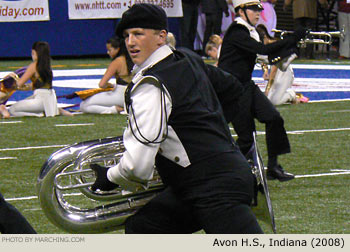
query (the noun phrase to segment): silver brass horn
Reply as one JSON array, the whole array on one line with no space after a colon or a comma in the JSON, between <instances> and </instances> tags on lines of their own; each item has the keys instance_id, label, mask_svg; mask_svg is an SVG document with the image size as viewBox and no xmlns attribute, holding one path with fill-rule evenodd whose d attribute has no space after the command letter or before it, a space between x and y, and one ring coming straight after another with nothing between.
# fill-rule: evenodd
<instances>
[{"instance_id":1,"label":"silver brass horn","mask_svg":"<svg viewBox=\"0 0 350 252\"><path fill-rule=\"evenodd\" d=\"M298 42L300 47L305 47L307 43L308 44L317 44L332 45L333 40L334 36L336 38L344 39L345 35L345 31L346 32L344 27L343 27L338 31L324 31L316 32L312 31L308 32L306 37ZM292 34L293 32L294 31L290 31L282 30L272 29L273 32L278 33L280 34L280 38L283 39L285 35Z\"/></svg>"},{"instance_id":2,"label":"silver brass horn","mask_svg":"<svg viewBox=\"0 0 350 252\"><path fill-rule=\"evenodd\" d=\"M95 192L89 189L95 179L94 172L90 169L89 165L95 163L106 166L110 166L118 162L121 155L124 150L123 142L121 137L89 141L75 144L62 149L52 154L43 166L38 177L37 186L39 200L42 208L49 220L58 227L70 233L102 233L121 229L123 224L127 217L131 215L164 188L158 176L155 176L148 191L129 194L119 189L109 192Z\"/></svg>"},{"instance_id":3,"label":"silver brass horn","mask_svg":"<svg viewBox=\"0 0 350 252\"><path fill-rule=\"evenodd\" d=\"M74 144L59 150L52 154L42 167L38 178L37 185L38 196L42 209L50 221L58 227L70 233L103 233L117 230L122 228L126 218L135 213L138 209L144 205L158 193L165 188L156 172L148 190L142 192L132 193L126 192L120 189L116 189L110 192L92 191L90 187L95 180L94 172L90 169L90 165L96 163L108 167L118 163L121 156L124 151L124 147L122 137L116 137L90 141ZM267 221L271 218L273 230L275 233L275 226L274 222L271 202L269 198L268 190L260 156L255 148L255 155L258 163L252 168L257 180L258 196L254 202L253 211L259 211L258 218L261 217L261 213L270 215L262 218Z\"/></svg>"}]
</instances>

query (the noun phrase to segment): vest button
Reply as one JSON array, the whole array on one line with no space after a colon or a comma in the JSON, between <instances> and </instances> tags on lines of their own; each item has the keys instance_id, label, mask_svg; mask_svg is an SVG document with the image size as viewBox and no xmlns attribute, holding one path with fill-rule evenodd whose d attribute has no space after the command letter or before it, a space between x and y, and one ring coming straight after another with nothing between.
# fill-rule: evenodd
<instances>
[{"instance_id":1,"label":"vest button","mask_svg":"<svg viewBox=\"0 0 350 252\"><path fill-rule=\"evenodd\" d=\"M175 162L179 162L180 160L181 159L177 156L175 156L174 160Z\"/></svg>"}]
</instances>

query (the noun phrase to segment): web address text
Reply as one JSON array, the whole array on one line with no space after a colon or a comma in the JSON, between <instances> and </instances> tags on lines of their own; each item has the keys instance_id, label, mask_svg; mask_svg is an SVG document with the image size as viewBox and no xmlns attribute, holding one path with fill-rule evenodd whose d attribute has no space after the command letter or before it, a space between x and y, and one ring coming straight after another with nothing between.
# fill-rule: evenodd
<instances>
[{"instance_id":1,"label":"web address text","mask_svg":"<svg viewBox=\"0 0 350 252\"><path fill-rule=\"evenodd\" d=\"M16 19L21 16L43 16L44 14L44 9L43 7L29 8L22 8L24 9L18 8L11 8L8 6L5 7L1 6L0 7L0 16L7 17L13 17L13 19Z\"/></svg>"}]
</instances>

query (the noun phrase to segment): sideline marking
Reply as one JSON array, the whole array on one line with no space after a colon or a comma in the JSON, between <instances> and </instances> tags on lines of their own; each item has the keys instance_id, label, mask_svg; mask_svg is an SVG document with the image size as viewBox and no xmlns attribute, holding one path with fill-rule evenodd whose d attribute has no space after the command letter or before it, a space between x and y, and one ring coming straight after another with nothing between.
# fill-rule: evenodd
<instances>
[{"instance_id":1,"label":"sideline marking","mask_svg":"<svg viewBox=\"0 0 350 252\"><path fill-rule=\"evenodd\" d=\"M0 157L0 160L6 160L17 159L17 157Z\"/></svg>"},{"instance_id":2,"label":"sideline marking","mask_svg":"<svg viewBox=\"0 0 350 252\"><path fill-rule=\"evenodd\" d=\"M78 124L55 124L56 127L67 127L82 126L92 126L96 124L93 123L82 123Z\"/></svg>"}]
</instances>

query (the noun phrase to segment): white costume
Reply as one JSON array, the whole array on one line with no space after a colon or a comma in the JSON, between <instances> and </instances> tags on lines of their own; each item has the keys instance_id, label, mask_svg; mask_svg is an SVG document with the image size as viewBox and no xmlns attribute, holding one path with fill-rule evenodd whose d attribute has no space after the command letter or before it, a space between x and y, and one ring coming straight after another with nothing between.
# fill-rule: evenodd
<instances>
[{"instance_id":1,"label":"white costume","mask_svg":"<svg viewBox=\"0 0 350 252\"><path fill-rule=\"evenodd\" d=\"M16 117L27 116L34 116L41 117L43 116L50 117L58 115L59 113L57 105L57 99L56 94L54 89L38 88L40 89L35 89L33 95L23 100L17 102L10 107L9 112L12 116Z\"/></svg>"},{"instance_id":2,"label":"white costume","mask_svg":"<svg viewBox=\"0 0 350 252\"><path fill-rule=\"evenodd\" d=\"M284 72L279 69L277 69L273 84L268 94L268 97L271 102L275 105L280 105L285 103L294 101L296 99L296 95L295 91L291 89L292 85L294 81L294 73L292 68L290 64Z\"/></svg>"},{"instance_id":3,"label":"white costume","mask_svg":"<svg viewBox=\"0 0 350 252\"><path fill-rule=\"evenodd\" d=\"M124 96L125 90L127 86L125 85L119 85L117 84L113 91L102 92L94 95L86 99L80 103L80 110L85 113L109 114L117 114L118 112L116 108L116 106L124 107Z\"/></svg>"}]
</instances>

